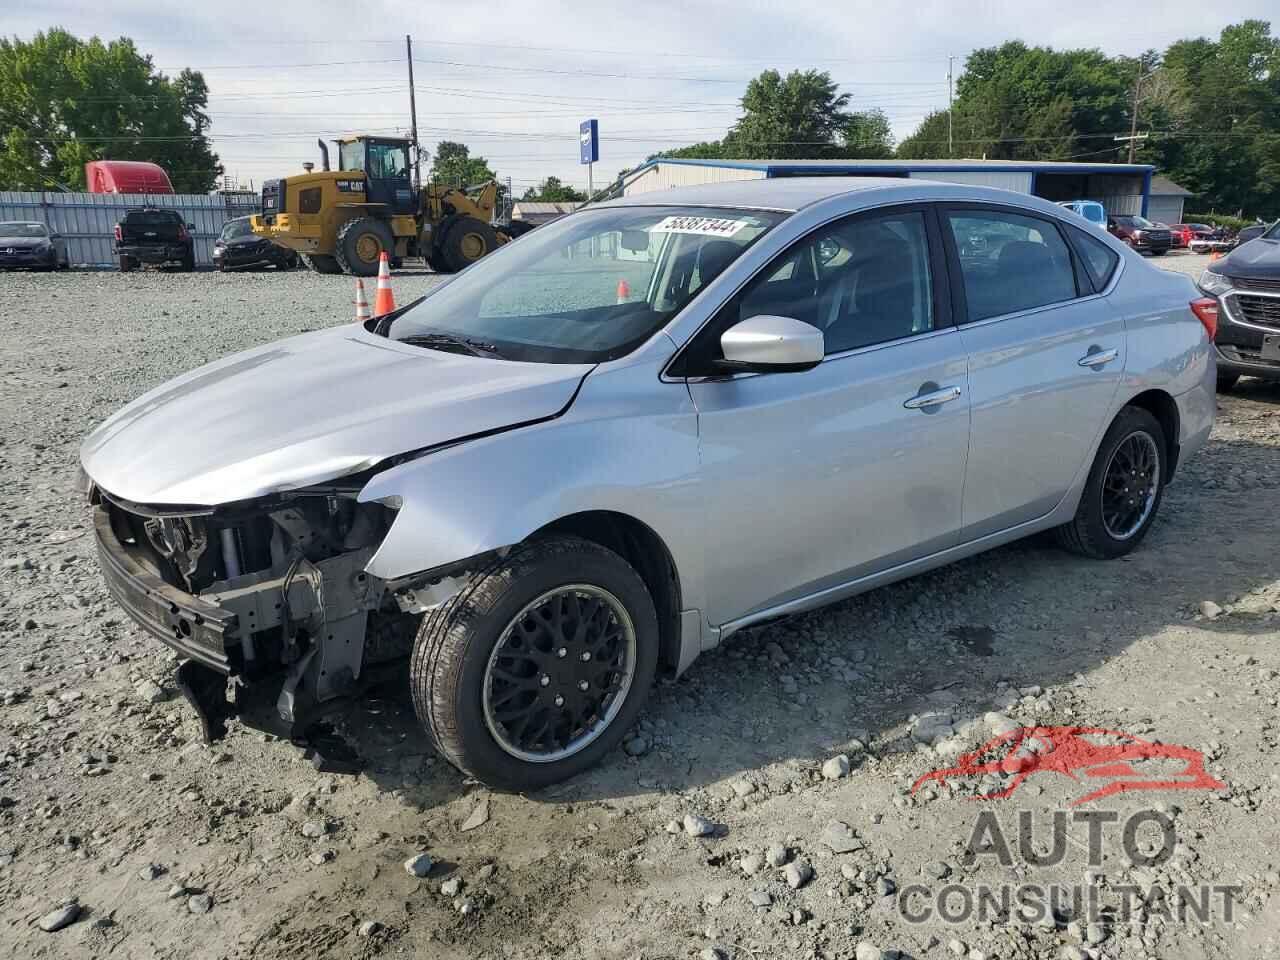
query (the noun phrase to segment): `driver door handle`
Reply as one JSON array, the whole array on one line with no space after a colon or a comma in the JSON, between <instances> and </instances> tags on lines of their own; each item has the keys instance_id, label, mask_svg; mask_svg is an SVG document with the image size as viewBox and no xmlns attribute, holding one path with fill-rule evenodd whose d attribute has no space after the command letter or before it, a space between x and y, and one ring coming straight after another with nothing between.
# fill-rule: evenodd
<instances>
[{"instance_id":1,"label":"driver door handle","mask_svg":"<svg viewBox=\"0 0 1280 960\"><path fill-rule=\"evenodd\" d=\"M948 386L929 393L915 396L905 401L903 405L906 409L922 409L935 407L957 399L961 396L962 391L959 386Z\"/></svg>"},{"instance_id":2,"label":"driver door handle","mask_svg":"<svg viewBox=\"0 0 1280 960\"><path fill-rule=\"evenodd\" d=\"M1084 367L1098 367L1111 362L1117 359L1119 353L1118 349L1111 349L1109 350L1101 350L1089 353L1078 360L1078 365Z\"/></svg>"}]
</instances>

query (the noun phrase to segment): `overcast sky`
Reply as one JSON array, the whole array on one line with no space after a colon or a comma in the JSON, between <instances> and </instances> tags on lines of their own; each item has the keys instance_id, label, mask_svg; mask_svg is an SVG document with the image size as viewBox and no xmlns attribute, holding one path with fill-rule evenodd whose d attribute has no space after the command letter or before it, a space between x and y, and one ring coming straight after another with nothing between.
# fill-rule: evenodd
<instances>
[{"instance_id":1,"label":"overcast sky","mask_svg":"<svg viewBox=\"0 0 1280 960\"><path fill-rule=\"evenodd\" d=\"M853 97L853 108L882 107L899 139L909 134L929 110L946 106L947 55L957 56L957 74L968 51L1014 39L1060 47L1094 46L1110 53L1136 53L1187 36L1215 36L1224 25L1276 11L1274 0L1140 3L1025 0L812 3L794 6L760 0L653 0L643 3L492 0L482 5L401 2L331 3L324 0L221 0L176 4L168 0L114 0L106 4L50 0L5 10L0 32L25 38L54 25L82 36L129 37L167 73L189 67L203 71L209 85L213 141L227 172L259 186L261 178L288 174L318 156L315 140L349 133L406 131L409 117L404 34L413 35L420 140L428 151L441 139L462 140L514 183L516 193L549 174L585 187L588 172L577 164L577 125L589 116L600 120L601 160L594 173L597 186L657 150L720 137L733 121L746 80L764 69L825 68Z\"/></svg>"}]
</instances>

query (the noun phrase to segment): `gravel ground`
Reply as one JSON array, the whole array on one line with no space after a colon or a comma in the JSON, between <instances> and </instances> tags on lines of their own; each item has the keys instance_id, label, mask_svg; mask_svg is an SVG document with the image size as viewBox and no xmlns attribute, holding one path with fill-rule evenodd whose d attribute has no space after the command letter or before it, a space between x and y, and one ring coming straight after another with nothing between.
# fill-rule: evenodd
<instances>
[{"instance_id":1,"label":"gravel ground","mask_svg":"<svg viewBox=\"0 0 1280 960\"><path fill-rule=\"evenodd\" d=\"M111 410L169 376L244 346L350 319L350 281L301 273L167 274L148 272L0 276L0 954L17 957L256 958L419 956L438 958L738 958L1021 957L1226 958L1277 956L1280 644L1280 387L1247 380L1225 397L1210 447L1182 467L1146 544L1123 562L1088 563L1034 539L741 636L656 691L633 738L596 771L537 796L490 794L440 762L415 724L406 690L395 685L337 715L334 724L363 760L359 775L318 774L295 747L234 724L228 739L208 748L172 684L173 660L107 599L73 485L78 440ZM1024 723L1096 726L1203 751L1220 788L1120 794L1072 807L1088 791L1126 774L1113 763L1099 780L1036 773L1006 801L974 801L973 792L1008 785L1008 777L962 778L911 793L912 782L992 735ZM1013 907L993 916L904 916L897 893L1019 883L1081 885L1113 904L1127 886L1169 894L1125 915L1113 910L1093 923L1068 901L1047 917ZM1033 864L1054 845L1054 811L1154 811L1172 823L1172 858L1145 865L1124 850L1119 826L1105 827L1100 861L1089 863L1089 823L1067 819L1061 861ZM1172 908L1206 884L1238 886L1229 920L1219 905L1203 923ZM987 813L1007 837L1012 856L961 856ZM401 301L428 287L432 276L407 270L394 280ZM1202 259L1173 253L1156 264L1197 273ZM1140 832L1138 854L1160 846Z\"/></svg>"}]
</instances>

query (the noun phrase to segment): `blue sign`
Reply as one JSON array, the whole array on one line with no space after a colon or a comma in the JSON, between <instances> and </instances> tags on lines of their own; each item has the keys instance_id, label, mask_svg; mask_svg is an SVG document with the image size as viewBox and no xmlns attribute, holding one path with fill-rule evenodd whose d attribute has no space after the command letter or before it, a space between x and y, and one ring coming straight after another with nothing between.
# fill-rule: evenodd
<instances>
[{"instance_id":1,"label":"blue sign","mask_svg":"<svg viewBox=\"0 0 1280 960\"><path fill-rule=\"evenodd\" d=\"M580 164L590 164L599 160L598 120L590 119L582 122L580 126Z\"/></svg>"}]
</instances>

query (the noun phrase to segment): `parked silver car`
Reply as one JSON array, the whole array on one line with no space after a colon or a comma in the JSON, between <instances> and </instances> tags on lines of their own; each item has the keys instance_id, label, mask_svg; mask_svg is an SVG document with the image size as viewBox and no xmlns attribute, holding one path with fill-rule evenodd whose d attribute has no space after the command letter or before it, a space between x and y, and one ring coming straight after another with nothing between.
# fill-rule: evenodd
<instances>
[{"instance_id":1,"label":"parked silver car","mask_svg":"<svg viewBox=\"0 0 1280 960\"><path fill-rule=\"evenodd\" d=\"M656 671L683 672L700 653L753 623L819 606L1052 527L1074 551L1100 559L1128 553L1147 535L1175 466L1205 443L1215 414L1214 301L1048 201L991 189L903 179L772 179L676 190L593 206L536 230L379 321L310 333L222 359L147 393L95 429L81 448L103 571L111 591L135 619L187 659L180 678L215 735L225 704L226 674L239 678L237 699L265 690L281 723L303 725L323 703L358 692L374 666L406 657L415 707L442 753L462 770L493 785L531 789L582 771L616 745L641 708Z\"/></svg>"}]
</instances>

